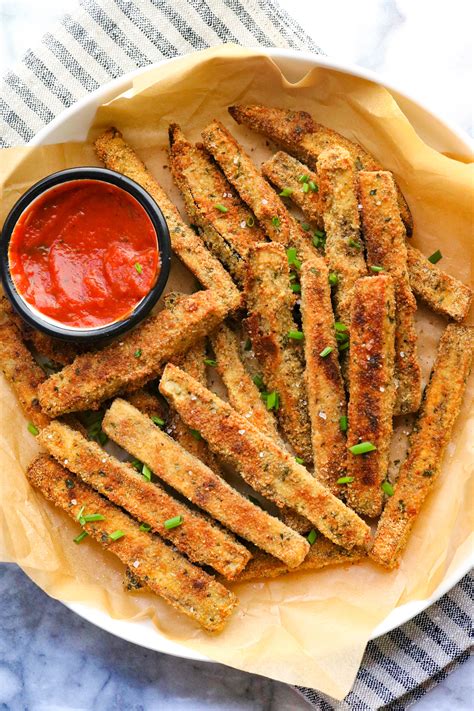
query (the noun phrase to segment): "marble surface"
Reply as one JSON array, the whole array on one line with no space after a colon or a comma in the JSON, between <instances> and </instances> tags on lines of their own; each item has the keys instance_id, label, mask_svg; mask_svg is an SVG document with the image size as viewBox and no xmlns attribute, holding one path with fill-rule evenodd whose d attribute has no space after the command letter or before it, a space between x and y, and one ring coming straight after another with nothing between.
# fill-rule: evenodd
<instances>
[{"instance_id":1,"label":"marble surface","mask_svg":"<svg viewBox=\"0 0 474 711\"><path fill-rule=\"evenodd\" d=\"M135 711L215 711L297 711L308 708L308 704L286 685L217 665L180 660L142 649L113 637L82 620L38 589L14 565L1 565L0 574L0 708L9 711L85 711L90 709ZM472 112L473 59L471 30L474 17L474 3L470 0L452 0L448 3L430 0L333 0L279 1L300 22L327 54L357 63L377 71L397 83L428 106L473 135ZM7 70L29 46L35 45L62 13L73 11L75 3L70 0L0 0L0 74ZM455 671L412 707L417 711L466 711L474 707L474 664L472 660Z\"/></svg>"}]
</instances>

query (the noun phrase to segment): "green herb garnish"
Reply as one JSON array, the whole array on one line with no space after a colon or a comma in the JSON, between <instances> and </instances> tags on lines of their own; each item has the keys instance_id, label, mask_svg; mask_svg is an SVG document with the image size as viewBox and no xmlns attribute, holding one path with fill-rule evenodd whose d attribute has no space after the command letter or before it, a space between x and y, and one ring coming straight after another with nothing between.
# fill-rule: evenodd
<instances>
[{"instance_id":1,"label":"green herb garnish","mask_svg":"<svg viewBox=\"0 0 474 711\"><path fill-rule=\"evenodd\" d=\"M215 205L215 208L219 211L223 213L227 213L228 212L228 208L223 205L219 203Z\"/></svg>"},{"instance_id":2,"label":"green herb garnish","mask_svg":"<svg viewBox=\"0 0 474 711\"><path fill-rule=\"evenodd\" d=\"M179 526L183 523L184 518L180 515L169 519L164 522L164 525L165 529L170 530Z\"/></svg>"},{"instance_id":3,"label":"green herb garnish","mask_svg":"<svg viewBox=\"0 0 474 711\"><path fill-rule=\"evenodd\" d=\"M319 355L323 358L327 357L333 350L333 348L329 346L327 346L321 351Z\"/></svg>"},{"instance_id":4,"label":"green herb garnish","mask_svg":"<svg viewBox=\"0 0 474 711\"><path fill-rule=\"evenodd\" d=\"M378 448L369 441L365 441L349 447L350 452L355 455L359 455L374 451Z\"/></svg>"}]
</instances>

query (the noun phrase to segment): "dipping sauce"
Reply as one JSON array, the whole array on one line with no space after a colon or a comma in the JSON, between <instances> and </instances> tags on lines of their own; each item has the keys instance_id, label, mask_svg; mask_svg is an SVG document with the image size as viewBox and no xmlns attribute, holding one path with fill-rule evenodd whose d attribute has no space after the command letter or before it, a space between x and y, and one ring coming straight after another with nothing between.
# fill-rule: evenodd
<instances>
[{"instance_id":1,"label":"dipping sauce","mask_svg":"<svg viewBox=\"0 0 474 711\"><path fill-rule=\"evenodd\" d=\"M155 284L160 270L157 236L147 212L127 191L106 182L95 180L73 180L53 188L36 199L21 215L12 233L9 248L9 268L15 287L25 301L44 315L64 325L80 328L97 327L121 320L129 315Z\"/></svg>"}]
</instances>

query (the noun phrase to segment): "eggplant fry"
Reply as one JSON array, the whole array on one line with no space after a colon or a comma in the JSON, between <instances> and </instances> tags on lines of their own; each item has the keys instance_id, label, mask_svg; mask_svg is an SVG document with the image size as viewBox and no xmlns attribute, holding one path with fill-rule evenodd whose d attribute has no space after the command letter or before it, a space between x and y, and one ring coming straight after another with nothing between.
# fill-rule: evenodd
<instances>
[{"instance_id":1,"label":"eggplant fry","mask_svg":"<svg viewBox=\"0 0 474 711\"><path fill-rule=\"evenodd\" d=\"M172 249L179 258L205 288L216 290L231 310L238 308L241 302L241 294L229 275L218 260L207 250L199 236L185 224L176 208L160 185L135 152L124 140L121 133L116 128L109 128L95 141L95 149L98 157L106 167L122 174L136 182L147 191L160 207L169 229Z\"/></svg>"},{"instance_id":2,"label":"eggplant fry","mask_svg":"<svg viewBox=\"0 0 474 711\"><path fill-rule=\"evenodd\" d=\"M205 245L225 267L237 283L243 283L248 252L252 244L265 238L264 234L256 224L253 214L241 200L204 147L200 144L194 145L187 141L178 124L171 124L169 128L170 156L170 165L174 180L182 194L190 223L200 228Z\"/></svg>"},{"instance_id":3,"label":"eggplant fry","mask_svg":"<svg viewBox=\"0 0 474 711\"><path fill-rule=\"evenodd\" d=\"M304 381L303 356L301 341L294 338L298 329L291 312L296 299L290 288L290 274L287 256L283 247L275 243L258 243L252 250L248 266L245 288L247 302L248 316L245 323L258 361L262 369L264 383L270 393L267 398L268 408L272 397L279 422L289 442L298 456L308 463L312 461L311 435L309 418L307 408L307 395Z\"/></svg>"},{"instance_id":4,"label":"eggplant fry","mask_svg":"<svg viewBox=\"0 0 474 711\"><path fill-rule=\"evenodd\" d=\"M205 572L191 563L156 536L141 530L139 524L117 507L106 500L49 457L40 454L27 469L27 478L34 487L40 490L44 497L63 510L76 521L82 512L99 514L103 519L84 523L83 529L104 548L114 554L128 567L134 570L137 577L164 600L208 631L215 632L222 630L237 604L236 596Z\"/></svg>"},{"instance_id":5,"label":"eggplant fry","mask_svg":"<svg viewBox=\"0 0 474 711\"><path fill-rule=\"evenodd\" d=\"M359 197L362 208L362 220L369 268L380 267L392 276L394 281L396 305L395 376L398 383L394 415L406 414L418 411L421 400L421 371L417 353L417 337L414 317L416 309L416 303L410 285L407 267L407 250L405 242L405 230L400 217L396 196L396 189L391 172L373 172L359 171Z\"/></svg>"},{"instance_id":6,"label":"eggplant fry","mask_svg":"<svg viewBox=\"0 0 474 711\"><path fill-rule=\"evenodd\" d=\"M350 448L362 442L369 442L377 448L365 454L354 454L349 451L347 455L347 479L346 502L361 515L372 517L380 515L383 502L382 485L388 472L390 447L393 429L392 422L395 399L394 368L395 334L395 296L393 279L387 275L361 278L355 285L351 319L351 345L349 359L349 394L347 447Z\"/></svg>"},{"instance_id":7,"label":"eggplant fry","mask_svg":"<svg viewBox=\"0 0 474 711\"><path fill-rule=\"evenodd\" d=\"M324 229L323 212L319 189L319 180L317 174L308 167L287 153L280 151L261 165L262 174L280 191L281 196L288 197L302 210L307 219L319 229Z\"/></svg>"},{"instance_id":8,"label":"eggplant fry","mask_svg":"<svg viewBox=\"0 0 474 711\"><path fill-rule=\"evenodd\" d=\"M178 308L172 311L165 309L153 316L149 317L136 329L124 336L122 341L114 342L100 351L80 355L69 365L46 380L39 388L39 401L47 415L54 416L69 412L96 408L103 401L119 393L135 390L154 378L160 373L164 362L187 349L197 340L213 329L226 316L228 309L216 293L210 290L197 292L181 300Z\"/></svg>"},{"instance_id":9,"label":"eggplant fry","mask_svg":"<svg viewBox=\"0 0 474 711\"><path fill-rule=\"evenodd\" d=\"M206 148L212 155L223 171L227 179L239 193L242 200L250 207L257 218L261 227L272 241L282 244L286 247L296 247L300 258L303 259L315 253L308 236L296 220L288 211L282 201L264 178L249 156L220 121L215 120L202 131L203 142Z\"/></svg>"},{"instance_id":10,"label":"eggplant fry","mask_svg":"<svg viewBox=\"0 0 474 711\"><path fill-rule=\"evenodd\" d=\"M123 400L116 399L106 414L103 426L110 438L133 455L139 456L156 475L195 504L206 511L232 531L282 560L291 568L301 564L310 546L303 538L247 499L201 462L164 433L160 431L144 416Z\"/></svg>"},{"instance_id":11,"label":"eggplant fry","mask_svg":"<svg viewBox=\"0 0 474 711\"><path fill-rule=\"evenodd\" d=\"M44 372L36 362L24 343L18 330L13 324L7 322L0 326L0 369L13 390L26 417L38 430L49 424L50 418L42 411L38 398L38 387L47 380Z\"/></svg>"},{"instance_id":12,"label":"eggplant fry","mask_svg":"<svg viewBox=\"0 0 474 711\"><path fill-rule=\"evenodd\" d=\"M232 582L246 582L258 579L266 579L279 577L288 573L316 570L330 566L357 562L367 557L367 553L364 549L354 548L349 551L320 536L312 546L304 561L298 567L291 570L277 559L262 552L256 552L244 570L235 577Z\"/></svg>"},{"instance_id":13,"label":"eggplant fry","mask_svg":"<svg viewBox=\"0 0 474 711\"><path fill-rule=\"evenodd\" d=\"M236 469L251 487L280 506L285 504L307 518L327 537L337 544L349 549L355 546L367 546L370 536L370 529L361 519L323 486L290 454L282 449L272 440L262 433L232 408L177 367L167 364L160 383L160 391L180 413L189 426L199 431L211 448Z\"/></svg>"},{"instance_id":14,"label":"eggplant fry","mask_svg":"<svg viewBox=\"0 0 474 711\"><path fill-rule=\"evenodd\" d=\"M55 459L112 502L149 527L155 533L168 540L194 563L210 566L227 578L232 578L245 567L251 556L247 549L230 534L209 520L172 497L160 486L147 480L129 464L120 461L105 452L97 443L87 440L79 433L58 421L54 421L42 431L37 439ZM176 517L182 518L182 524L171 529L166 529L165 522ZM155 427L149 419L150 427Z\"/></svg>"},{"instance_id":15,"label":"eggplant fry","mask_svg":"<svg viewBox=\"0 0 474 711\"><path fill-rule=\"evenodd\" d=\"M474 345L474 329L450 323L440 339L437 356L424 396L418 420L411 436L408 455L401 468L393 496L388 501L379 522L370 556L375 561L388 568L396 567L406 546L409 535L425 500L439 475L445 450L451 438L453 427L459 413L472 361Z\"/></svg>"},{"instance_id":16,"label":"eggplant fry","mask_svg":"<svg viewBox=\"0 0 474 711\"><path fill-rule=\"evenodd\" d=\"M301 309L306 367L305 378L308 401L308 408L311 424L312 446L315 476L336 495L341 494L337 481L345 474L346 454L346 441L341 426L341 420L346 414L346 402L344 386L339 365L338 352L332 307L330 287L328 279L329 271L323 259L318 258L304 262L300 272L301 289ZM344 331L339 331L343 338L348 336Z\"/></svg>"},{"instance_id":17,"label":"eggplant fry","mask_svg":"<svg viewBox=\"0 0 474 711\"><path fill-rule=\"evenodd\" d=\"M318 123L306 111L294 111L257 105L239 106L229 106L229 112L236 122L245 125L251 129L263 134L314 170L316 170L316 163L322 151L332 148L341 147L348 151L357 170L377 171L383 169L373 156L358 144L351 141L335 131ZM413 222L408 205L399 188L397 188L399 209L408 234L412 232Z\"/></svg>"},{"instance_id":18,"label":"eggplant fry","mask_svg":"<svg viewBox=\"0 0 474 711\"><path fill-rule=\"evenodd\" d=\"M407 244L407 265L411 287L415 295L423 301L434 311L460 322L464 320L469 312L473 297L473 291L469 287L440 269L436 264L432 264L418 249Z\"/></svg>"}]
</instances>

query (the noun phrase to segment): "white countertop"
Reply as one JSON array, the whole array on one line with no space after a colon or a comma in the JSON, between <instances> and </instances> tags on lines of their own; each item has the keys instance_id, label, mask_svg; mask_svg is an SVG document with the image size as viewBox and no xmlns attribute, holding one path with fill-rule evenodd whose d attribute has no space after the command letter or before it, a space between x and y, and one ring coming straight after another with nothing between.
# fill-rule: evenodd
<instances>
[{"instance_id":1,"label":"white countertop","mask_svg":"<svg viewBox=\"0 0 474 711\"><path fill-rule=\"evenodd\" d=\"M8 711L73 711L84 710L205 711L296 711L308 708L308 704L286 685L217 665L196 663L147 651L112 637L79 618L35 587L15 566L3 565L0 569L0 706ZM449 4L436 0L298 0L280 0L280 4L294 16L327 54L368 67L393 80L432 109L472 134L472 33L474 5L471 0L450 0ZM73 0L0 0L0 76L14 63L28 47L37 44L40 38L63 13L73 11ZM472 660L456 670L412 707L417 711L466 711L473 708L474 664Z\"/></svg>"}]
</instances>

